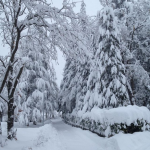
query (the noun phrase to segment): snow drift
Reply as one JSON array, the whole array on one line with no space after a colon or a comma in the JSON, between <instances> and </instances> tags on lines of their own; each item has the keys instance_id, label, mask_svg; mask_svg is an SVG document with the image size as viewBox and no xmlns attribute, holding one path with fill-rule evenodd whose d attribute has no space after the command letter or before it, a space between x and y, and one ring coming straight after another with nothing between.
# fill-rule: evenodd
<instances>
[{"instance_id":1,"label":"snow drift","mask_svg":"<svg viewBox=\"0 0 150 150\"><path fill-rule=\"evenodd\" d=\"M135 105L133 106L130 105L126 107L113 108L108 110L106 109L101 109L98 107L94 106L90 112L85 112L85 113L81 111L75 112L75 110L72 114L68 114L62 117L64 117L66 121L66 122L76 125L82 128L84 128L97 133L100 135L108 137L120 132L129 133L133 133L137 131L142 131L149 130L150 128L150 111L145 107L139 107Z\"/></svg>"}]
</instances>

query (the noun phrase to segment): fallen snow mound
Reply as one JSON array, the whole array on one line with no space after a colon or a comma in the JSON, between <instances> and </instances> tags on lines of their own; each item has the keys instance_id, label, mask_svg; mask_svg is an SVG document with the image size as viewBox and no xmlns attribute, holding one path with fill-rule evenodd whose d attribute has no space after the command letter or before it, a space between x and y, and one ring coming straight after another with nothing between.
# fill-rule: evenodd
<instances>
[{"instance_id":1,"label":"fallen snow mound","mask_svg":"<svg viewBox=\"0 0 150 150\"><path fill-rule=\"evenodd\" d=\"M60 141L58 134L55 128L51 126L53 125L50 124L46 124L48 125L44 125L39 132L37 137L34 141L32 148L32 150L49 150L49 148L51 149L58 150L62 150L64 149L61 142Z\"/></svg>"},{"instance_id":2,"label":"fallen snow mound","mask_svg":"<svg viewBox=\"0 0 150 150\"><path fill-rule=\"evenodd\" d=\"M134 106L128 105L130 106L124 107L115 108L107 110L105 109L101 109L97 107L95 107L90 111L92 112L87 112L81 115L81 112L80 114L83 119L84 119L88 118L93 120L97 122L101 122L103 124L107 122L109 125L113 125L114 123L118 123L118 124L122 123L128 125L137 121L138 120L144 120L148 123L150 123L150 111L145 107L139 107L135 105Z\"/></svg>"},{"instance_id":3,"label":"fallen snow mound","mask_svg":"<svg viewBox=\"0 0 150 150\"><path fill-rule=\"evenodd\" d=\"M16 141L7 141L8 143L2 148L5 150L10 150L8 149L15 150L51 150L64 150L64 147L59 138L58 133L54 127L50 124L47 124L39 128L18 128L18 140ZM35 135L32 135L33 134Z\"/></svg>"},{"instance_id":4,"label":"fallen snow mound","mask_svg":"<svg viewBox=\"0 0 150 150\"><path fill-rule=\"evenodd\" d=\"M120 131L126 133L133 133L139 131L141 131L150 130L150 111L145 107L139 107L135 105L133 106L130 105L126 107L113 108L108 110L109 109L101 109L98 107L96 107L96 106L91 109L91 111L84 112L82 111L75 112L75 111L71 114L67 114L63 116L64 120L69 123L76 126L86 129L90 130L90 131L98 133L100 135L108 137L116 134L120 132Z\"/></svg>"}]
</instances>

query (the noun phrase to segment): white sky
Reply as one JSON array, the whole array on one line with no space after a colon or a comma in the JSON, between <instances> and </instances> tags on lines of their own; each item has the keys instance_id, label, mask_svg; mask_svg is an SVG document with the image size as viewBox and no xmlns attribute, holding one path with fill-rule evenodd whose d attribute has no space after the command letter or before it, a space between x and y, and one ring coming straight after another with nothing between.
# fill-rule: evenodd
<instances>
[{"instance_id":1,"label":"white sky","mask_svg":"<svg viewBox=\"0 0 150 150\"><path fill-rule=\"evenodd\" d=\"M65 60L64 60L62 52L59 51L58 54L58 62L53 64L55 65L54 66L56 70L57 80L57 82L58 86L59 86L63 77L63 69L65 64ZM85 4L86 2L87 13L89 16L93 16L97 15L97 11L101 9L101 6L99 0L84 0ZM1 55L5 56L9 51L9 49L5 46L4 48L2 43L1 36L0 38L0 55ZM63 0L47 0L48 2L52 3L53 6L60 8L62 7L62 4ZM81 3L78 3L76 6L75 10L77 13L80 9L80 7ZM83 0L70 0L70 2L73 1L80 1L78 2L82 1Z\"/></svg>"}]
</instances>

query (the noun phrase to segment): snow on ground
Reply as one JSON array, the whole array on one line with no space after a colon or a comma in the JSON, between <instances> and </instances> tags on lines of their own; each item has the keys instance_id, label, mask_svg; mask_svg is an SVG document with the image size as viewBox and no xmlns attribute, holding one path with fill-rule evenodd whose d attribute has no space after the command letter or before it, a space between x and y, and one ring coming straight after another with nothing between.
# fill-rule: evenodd
<instances>
[{"instance_id":1,"label":"snow on ground","mask_svg":"<svg viewBox=\"0 0 150 150\"><path fill-rule=\"evenodd\" d=\"M15 140L11 141L7 141L5 146L1 149L6 150L51 150L65 150L62 145L58 136L58 134L55 128L49 123L50 124L43 125L45 126L35 128L35 126L32 126L28 128L27 127L23 128L17 128L17 141ZM6 138L6 123L2 123L3 134L3 138ZM19 126L18 123L17 126ZM16 124L15 125L16 127Z\"/></svg>"},{"instance_id":2,"label":"snow on ground","mask_svg":"<svg viewBox=\"0 0 150 150\"><path fill-rule=\"evenodd\" d=\"M149 143L150 136L150 132L146 131L147 132L139 132L132 134L121 134L123 133L118 134L111 138L115 138L118 143L118 145L120 148L120 150L150 150L150 141Z\"/></svg>"},{"instance_id":3,"label":"snow on ground","mask_svg":"<svg viewBox=\"0 0 150 150\"><path fill-rule=\"evenodd\" d=\"M97 136L98 135L92 133L88 131L83 130L78 128L73 127L64 123L61 119L53 119L52 122L52 124L56 129L58 133L62 143L65 145L66 150L104 150L103 147L104 149L105 138L101 138Z\"/></svg>"},{"instance_id":4,"label":"snow on ground","mask_svg":"<svg viewBox=\"0 0 150 150\"><path fill-rule=\"evenodd\" d=\"M36 126L24 127L20 128L18 124L14 124L17 128L17 141L7 141L5 146L1 148L0 149L5 150L150 150L150 145L149 141L150 137L150 132L140 132L132 134L125 134L121 133L114 136L110 138L105 138L99 137L99 136L88 131L73 127L64 123L61 118L57 118L46 122L47 124L43 126L40 127L40 124L37 128ZM3 133L3 138L6 137L6 123L2 123Z\"/></svg>"}]
</instances>

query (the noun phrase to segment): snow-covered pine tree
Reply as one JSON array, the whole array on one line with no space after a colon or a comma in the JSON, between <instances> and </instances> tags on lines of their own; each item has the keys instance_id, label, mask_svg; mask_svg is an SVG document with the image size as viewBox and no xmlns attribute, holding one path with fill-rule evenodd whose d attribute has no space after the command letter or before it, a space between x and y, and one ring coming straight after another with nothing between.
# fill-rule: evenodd
<instances>
[{"instance_id":1,"label":"snow-covered pine tree","mask_svg":"<svg viewBox=\"0 0 150 150\"><path fill-rule=\"evenodd\" d=\"M68 113L70 113L71 114L74 110L74 114L72 115L76 115L79 110L82 110L84 103L84 98L86 94L87 90L87 82L89 74L90 68L90 64L88 60L82 63L79 61L67 58L66 63L64 71L64 75L63 80L60 87L60 94L59 96L60 108L62 111L64 115Z\"/></svg>"},{"instance_id":2,"label":"snow-covered pine tree","mask_svg":"<svg viewBox=\"0 0 150 150\"><path fill-rule=\"evenodd\" d=\"M125 70L124 65L122 62L122 58L119 45L120 43L120 35L119 30L117 26L117 18L115 17L113 8L107 6L103 8L103 9L99 14L99 23L100 21L99 32L100 36L99 37L99 47L96 52L92 67L91 68L91 72L88 81L88 89L89 89L84 100L85 102L84 111L89 110L89 111L95 106L97 106L101 108L108 108L117 107L121 105L122 106L129 104L129 100L128 93L126 87L126 78L124 74Z\"/></svg>"},{"instance_id":3,"label":"snow-covered pine tree","mask_svg":"<svg viewBox=\"0 0 150 150\"><path fill-rule=\"evenodd\" d=\"M18 86L17 89L16 93L17 99L17 107L18 111L21 110L21 112L19 118L20 122L21 122L27 125L29 124L29 121L33 121L35 125L43 120L43 115L47 114L47 116L53 116L53 112L56 106L56 99L58 90L56 82L55 72L54 69L51 64L50 59L47 48L45 48L39 43L35 39L34 43L27 40L23 42L28 42L29 47L25 46L24 48L23 45L20 53L21 57L27 57L29 60L25 67L24 72L22 76L21 81ZM43 39L41 38L40 42L42 42Z\"/></svg>"},{"instance_id":4,"label":"snow-covered pine tree","mask_svg":"<svg viewBox=\"0 0 150 150\"><path fill-rule=\"evenodd\" d=\"M87 83L90 72L90 63L88 58L87 61L85 63L79 64L78 69L77 67L77 72L76 77L77 75L76 79L77 77L77 91L76 100L76 104L75 111L78 112L80 110L82 110L84 103L84 98L86 94L87 90Z\"/></svg>"},{"instance_id":5,"label":"snow-covered pine tree","mask_svg":"<svg viewBox=\"0 0 150 150\"><path fill-rule=\"evenodd\" d=\"M77 113L82 110L84 103L84 98L87 91L87 82L89 74L89 67L90 69L89 62L87 62L87 61L81 64L81 62L76 60L71 59L67 58L66 63L64 71L64 77L60 87L60 93L59 97L60 109L63 113L63 117L68 120L71 121L70 119L72 119L67 115L69 114L73 116L73 117L77 117Z\"/></svg>"},{"instance_id":6,"label":"snow-covered pine tree","mask_svg":"<svg viewBox=\"0 0 150 150\"><path fill-rule=\"evenodd\" d=\"M79 22L81 26L83 32L87 32L87 25L88 19L86 13L86 3L85 5L84 1L82 1L81 6L80 13L79 14L80 18Z\"/></svg>"},{"instance_id":7,"label":"snow-covered pine tree","mask_svg":"<svg viewBox=\"0 0 150 150\"><path fill-rule=\"evenodd\" d=\"M78 112L80 110L82 110L84 103L84 98L87 91L87 83L90 71L90 63L91 63L90 59L86 54L83 61L79 60L77 62L77 72L76 76L77 80L77 87L76 104L75 111ZM93 29L90 25L90 18L87 17L86 10L86 4L82 0L81 7L79 15L80 17L79 22L81 29L81 31L83 35L86 39L88 41L89 45L91 48L92 50L92 39L90 35L91 35Z\"/></svg>"},{"instance_id":8,"label":"snow-covered pine tree","mask_svg":"<svg viewBox=\"0 0 150 150\"><path fill-rule=\"evenodd\" d=\"M69 59L69 57L66 61L66 64L64 69L63 80L60 86L60 96L59 94L60 109L61 109L63 113L71 113L75 107L76 97L77 82L76 77L77 70L75 69L77 68L76 65L75 61L73 59Z\"/></svg>"},{"instance_id":9,"label":"snow-covered pine tree","mask_svg":"<svg viewBox=\"0 0 150 150\"><path fill-rule=\"evenodd\" d=\"M45 118L51 117L52 119L54 116L54 111L57 110L58 110L58 97L59 89L56 82L56 74L54 69L52 65L51 66L49 72L48 72L50 76L48 79L49 79L48 81L50 85L50 86L47 90L47 92L45 92L45 96L44 100L45 100L44 104L45 114Z\"/></svg>"},{"instance_id":10,"label":"snow-covered pine tree","mask_svg":"<svg viewBox=\"0 0 150 150\"><path fill-rule=\"evenodd\" d=\"M76 115L78 111L82 109L83 105L83 101L86 93L87 91L87 82L89 74L90 68L90 60L88 56L84 55L84 59L83 57L82 61L80 57L68 58L66 61L66 63L64 71L64 77L61 85L60 88L61 91L59 97L62 109L64 114L70 113L70 114L74 111L73 115ZM92 41L90 35L91 32L90 21L86 14L86 6L84 2L85 1L82 1L81 6L80 13L78 14L79 18L78 24L80 25L80 31L81 35L86 42L88 41L89 48ZM76 47L77 51L79 51L79 49L80 48Z\"/></svg>"},{"instance_id":11,"label":"snow-covered pine tree","mask_svg":"<svg viewBox=\"0 0 150 150\"><path fill-rule=\"evenodd\" d=\"M120 8L124 7L123 6L126 1L127 0L99 0L102 6L103 4L104 8L106 6L110 6L116 9Z\"/></svg>"}]
</instances>

